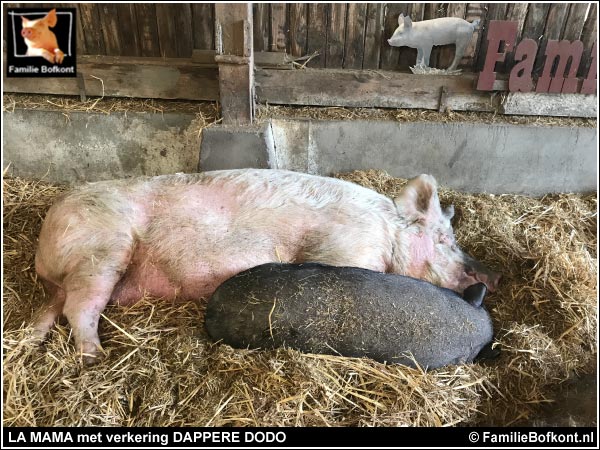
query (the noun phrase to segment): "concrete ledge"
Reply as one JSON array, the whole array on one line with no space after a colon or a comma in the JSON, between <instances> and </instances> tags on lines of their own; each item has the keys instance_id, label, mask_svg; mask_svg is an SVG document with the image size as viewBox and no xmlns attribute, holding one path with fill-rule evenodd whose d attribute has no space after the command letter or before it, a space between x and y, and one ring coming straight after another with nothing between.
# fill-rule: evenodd
<instances>
[{"instance_id":1,"label":"concrete ledge","mask_svg":"<svg viewBox=\"0 0 600 450\"><path fill-rule=\"evenodd\" d=\"M264 167L263 158L268 154L269 167L293 170L322 175L355 170L382 169L394 176L409 178L422 173L433 174L441 185L466 192L511 193L537 195L553 192L580 192L596 190L597 166L596 141L597 129L582 127L548 127L502 124L417 122L407 123L376 121L273 120L265 126L260 139L240 129L237 140L233 140L234 130L215 127L205 131L202 153L234 155L210 166L211 170L239 167ZM239 153L246 153L247 165L240 165L242 158Z\"/></svg>"},{"instance_id":2,"label":"concrete ledge","mask_svg":"<svg viewBox=\"0 0 600 450\"><path fill-rule=\"evenodd\" d=\"M4 168L10 165L9 174L72 183L134 176L250 167L287 169L323 175L360 169L383 169L395 176L408 178L424 172L434 175L442 186L469 192L510 193L537 195L553 192L580 192L597 190L597 129L582 127L548 127L504 124L364 121L276 120L251 128L215 126L204 129L200 153L199 125L192 114L115 113L110 115L74 112L64 115L61 111L17 110L4 113Z\"/></svg>"},{"instance_id":3,"label":"concrete ledge","mask_svg":"<svg viewBox=\"0 0 600 450\"><path fill-rule=\"evenodd\" d=\"M15 176L43 178L49 181L73 183L145 175L155 175L179 172L196 172L199 160L199 126L194 115L188 114L113 113L109 115L94 113L71 112L66 115L59 111L31 110L17 109L13 112L3 112L4 130L3 148L4 154L4 168L10 165L8 173Z\"/></svg>"},{"instance_id":4,"label":"concrete ledge","mask_svg":"<svg viewBox=\"0 0 600 450\"><path fill-rule=\"evenodd\" d=\"M251 168L269 168L269 156L272 151L272 139L270 127L262 126L251 127L225 126L221 125L207 128L203 131L202 136L201 152L199 169L203 171L226 169Z\"/></svg>"}]
</instances>

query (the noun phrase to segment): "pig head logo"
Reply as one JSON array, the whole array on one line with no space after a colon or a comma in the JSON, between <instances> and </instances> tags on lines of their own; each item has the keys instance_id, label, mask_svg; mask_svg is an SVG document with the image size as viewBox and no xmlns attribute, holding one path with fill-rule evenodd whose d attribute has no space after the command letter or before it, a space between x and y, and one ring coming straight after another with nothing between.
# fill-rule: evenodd
<instances>
[{"instance_id":1,"label":"pig head logo","mask_svg":"<svg viewBox=\"0 0 600 450\"><path fill-rule=\"evenodd\" d=\"M6 77L44 78L65 77L77 77L76 38L76 25L77 9L60 7L51 9L25 8L7 8L8 20L6 59Z\"/></svg>"},{"instance_id":2,"label":"pig head logo","mask_svg":"<svg viewBox=\"0 0 600 450\"><path fill-rule=\"evenodd\" d=\"M26 56L40 56L52 63L59 64L63 62L64 56L64 52L59 48L56 36L50 29L55 27L57 23L57 17L56 10L52 9L45 17L35 20L30 20L21 15L22 21L22 27L21 34L28 48Z\"/></svg>"}]
</instances>

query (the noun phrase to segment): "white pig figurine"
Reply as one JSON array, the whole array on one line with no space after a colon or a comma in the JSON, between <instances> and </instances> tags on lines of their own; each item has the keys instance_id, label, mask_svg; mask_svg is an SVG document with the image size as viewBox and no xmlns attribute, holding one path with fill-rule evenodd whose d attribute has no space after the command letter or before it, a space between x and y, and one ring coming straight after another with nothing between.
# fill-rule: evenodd
<instances>
[{"instance_id":1,"label":"white pig figurine","mask_svg":"<svg viewBox=\"0 0 600 450\"><path fill-rule=\"evenodd\" d=\"M470 23L464 19L453 17L440 18L422 21L413 23L410 17L400 14L398 21L399 25L392 36L388 41L389 45L396 47L406 46L417 49L417 66L429 66L430 53L434 45L442 45L455 44L456 48L454 60L448 69L449 72L455 70L469 44L475 29L479 23L478 19Z\"/></svg>"}]
</instances>

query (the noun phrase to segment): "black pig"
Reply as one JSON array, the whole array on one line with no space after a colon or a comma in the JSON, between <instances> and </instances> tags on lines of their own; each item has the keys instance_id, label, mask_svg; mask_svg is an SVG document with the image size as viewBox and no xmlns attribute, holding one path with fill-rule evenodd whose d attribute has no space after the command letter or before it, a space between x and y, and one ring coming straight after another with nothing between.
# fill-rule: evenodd
<instances>
[{"instance_id":1,"label":"black pig","mask_svg":"<svg viewBox=\"0 0 600 450\"><path fill-rule=\"evenodd\" d=\"M206 329L211 337L237 348L263 348L287 347L310 353L335 354L352 357L368 357L381 362L398 363L414 367L416 362L422 367L431 368L470 362L485 348L484 354L489 355L493 332L490 317L483 305L486 288L481 282L466 289L462 297L454 291L436 286L427 282L400 275L382 273L354 267L336 267L313 263L293 265L270 263L249 269L227 280L219 286L209 300L205 318Z\"/></svg>"}]
</instances>

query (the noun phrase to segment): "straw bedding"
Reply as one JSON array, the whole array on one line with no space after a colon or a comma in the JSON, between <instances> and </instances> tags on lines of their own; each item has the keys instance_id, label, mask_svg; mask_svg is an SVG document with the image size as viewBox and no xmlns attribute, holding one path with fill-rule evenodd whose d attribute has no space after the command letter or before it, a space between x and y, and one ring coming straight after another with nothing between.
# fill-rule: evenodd
<instances>
[{"instance_id":1,"label":"straw bedding","mask_svg":"<svg viewBox=\"0 0 600 450\"><path fill-rule=\"evenodd\" d=\"M489 363L454 366L428 372L396 365L385 365L364 359L302 354L291 350L245 351L211 343L203 328L204 301L176 304L145 299L130 307L107 307L99 327L105 355L98 365L83 368L73 347L68 324L58 325L41 349L28 342L27 327L33 313L44 300L33 266L37 235L46 210L65 187L8 177L4 182L4 366L4 425L93 425L158 426L211 425L266 426L271 425L362 426L509 425L526 423L535 418L542 406L557 396L562 382L594 370L597 356L596 338L597 312L596 195L555 194L538 199L512 195L469 195L442 189L439 195L443 204L456 204L455 233L464 249L504 276L500 289L486 299L502 349L502 357ZM375 170L339 176L394 197L405 181Z\"/></svg>"}]
</instances>

